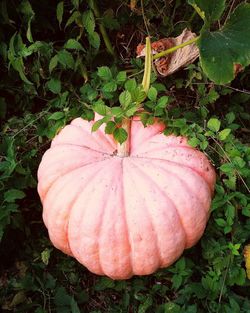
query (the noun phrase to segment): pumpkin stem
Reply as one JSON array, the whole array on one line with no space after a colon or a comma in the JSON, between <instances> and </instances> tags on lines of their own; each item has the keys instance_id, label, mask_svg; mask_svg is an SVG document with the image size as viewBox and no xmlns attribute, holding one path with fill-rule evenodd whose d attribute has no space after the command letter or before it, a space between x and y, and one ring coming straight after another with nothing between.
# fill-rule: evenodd
<instances>
[{"instance_id":1,"label":"pumpkin stem","mask_svg":"<svg viewBox=\"0 0 250 313\"><path fill-rule=\"evenodd\" d=\"M126 141L121 144L118 143L117 148L117 156L121 157L125 157L129 156L130 152L130 142L131 120L128 118L124 118L122 122L122 128L125 129L128 135L128 137Z\"/></svg>"}]
</instances>

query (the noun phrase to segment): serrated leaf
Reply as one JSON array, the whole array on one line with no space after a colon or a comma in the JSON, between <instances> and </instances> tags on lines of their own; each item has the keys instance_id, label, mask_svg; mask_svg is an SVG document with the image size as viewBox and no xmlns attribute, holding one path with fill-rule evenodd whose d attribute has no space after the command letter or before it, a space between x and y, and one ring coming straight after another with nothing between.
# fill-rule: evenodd
<instances>
[{"instance_id":1,"label":"serrated leaf","mask_svg":"<svg viewBox=\"0 0 250 313\"><path fill-rule=\"evenodd\" d=\"M219 20L225 8L225 0L190 0L187 2L196 8L197 7L199 8L201 12L201 17L203 13L205 17L208 22L211 23L211 22Z\"/></svg>"},{"instance_id":2,"label":"serrated leaf","mask_svg":"<svg viewBox=\"0 0 250 313\"><path fill-rule=\"evenodd\" d=\"M81 16L80 12L78 11L74 11L67 21L65 27L66 28L74 22L78 20Z\"/></svg>"},{"instance_id":3,"label":"serrated leaf","mask_svg":"<svg viewBox=\"0 0 250 313\"><path fill-rule=\"evenodd\" d=\"M96 121L92 126L92 127L91 131L94 132L98 130L104 122L102 118L101 120Z\"/></svg>"},{"instance_id":4,"label":"serrated leaf","mask_svg":"<svg viewBox=\"0 0 250 313\"><path fill-rule=\"evenodd\" d=\"M106 125L105 129L105 133L108 134L112 134L116 128L116 126L115 122L111 121L109 121Z\"/></svg>"},{"instance_id":5,"label":"serrated leaf","mask_svg":"<svg viewBox=\"0 0 250 313\"><path fill-rule=\"evenodd\" d=\"M117 90L117 84L113 81L109 81L111 82L108 82L105 84L104 85L102 88L103 92L113 92Z\"/></svg>"},{"instance_id":6,"label":"serrated leaf","mask_svg":"<svg viewBox=\"0 0 250 313\"><path fill-rule=\"evenodd\" d=\"M67 49L71 49L85 51L82 45L76 40L72 38L70 39L65 43L64 48Z\"/></svg>"},{"instance_id":7,"label":"serrated leaf","mask_svg":"<svg viewBox=\"0 0 250 313\"><path fill-rule=\"evenodd\" d=\"M148 95L147 93L148 98L152 101L156 101L157 97L157 92L156 88L155 88L151 86L148 91Z\"/></svg>"},{"instance_id":8,"label":"serrated leaf","mask_svg":"<svg viewBox=\"0 0 250 313\"><path fill-rule=\"evenodd\" d=\"M59 23L59 27L60 26L62 21L64 10L64 1L62 1L58 3L56 9L56 16Z\"/></svg>"},{"instance_id":9,"label":"serrated leaf","mask_svg":"<svg viewBox=\"0 0 250 313\"><path fill-rule=\"evenodd\" d=\"M11 189L7 191L4 194L4 201L9 202L9 203L13 202L18 199L23 199L25 197L25 193L23 191L16 189Z\"/></svg>"},{"instance_id":10,"label":"serrated leaf","mask_svg":"<svg viewBox=\"0 0 250 313\"><path fill-rule=\"evenodd\" d=\"M130 79L126 81L125 85L125 89L129 91L130 92L131 92L136 89L137 85L136 80L134 79Z\"/></svg>"},{"instance_id":11,"label":"serrated leaf","mask_svg":"<svg viewBox=\"0 0 250 313\"><path fill-rule=\"evenodd\" d=\"M112 74L110 69L108 68L110 67L105 66L101 66L103 67L99 67L97 73L98 76L105 81L110 81L112 78Z\"/></svg>"},{"instance_id":12,"label":"serrated leaf","mask_svg":"<svg viewBox=\"0 0 250 313\"><path fill-rule=\"evenodd\" d=\"M198 138L194 137L192 139L191 137L188 141L188 144L193 147L197 147L199 145L200 141Z\"/></svg>"},{"instance_id":13,"label":"serrated leaf","mask_svg":"<svg viewBox=\"0 0 250 313\"><path fill-rule=\"evenodd\" d=\"M113 135L116 141L117 141L121 144L127 140L128 135L125 129L121 128L116 128L113 133Z\"/></svg>"},{"instance_id":14,"label":"serrated leaf","mask_svg":"<svg viewBox=\"0 0 250 313\"><path fill-rule=\"evenodd\" d=\"M95 112L103 116L106 116L108 112L108 108L109 109L105 104L103 100L100 99L94 103L93 108Z\"/></svg>"},{"instance_id":15,"label":"serrated leaf","mask_svg":"<svg viewBox=\"0 0 250 313\"><path fill-rule=\"evenodd\" d=\"M119 96L119 101L121 105L124 109L128 107L131 103L132 102L132 98L131 93L127 90L123 91Z\"/></svg>"},{"instance_id":16,"label":"serrated leaf","mask_svg":"<svg viewBox=\"0 0 250 313\"><path fill-rule=\"evenodd\" d=\"M211 130L215 132L218 132L220 128L221 123L218 119L214 118L212 118L208 121L207 126L210 130Z\"/></svg>"},{"instance_id":17,"label":"serrated leaf","mask_svg":"<svg viewBox=\"0 0 250 313\"><path fill-rule=\"evenodd\" d=\"M169 102L170 98L167 96L162 96L157 102L157 106L155 107L159 108L164 109L167 105Z\"/></svg>"},{"instance_id":18,"label":"serrated leaf","mask_svg":"<svg viewBox=\"0 0 250 313\"><path fill-rule=\"evenodd\" d=\"M117 74L116 79L117 83L121 83L125 81L126 81L127 77L126 71L121 71Z\"/></svg>"},{"instance_id":19,"label":"serrated leaf","mask_svg":"<svg viewBox=\"0 0 250 313\"><path fill-rule=\"evenodd\" d=\"M98 33L96 32L92 32L94 33L89 34L88 38L90 43L92 46L93 47L98 50L100 46L100 37Z\"/></svg>"},{"instance_id":20,"label":"serrated leaf","mask_svg":"<svg viewBox=\"0 0 250 313\"><path fill-rule=\"evenodd\" d=\"M219 135L219 139L223 141L227 138L231 131L231 129L225 129L221 131L220 131L218 135Z\"/></svg>"},{"instance_id":21,"label":"serrated leaf","mask_svg":"<svg viewBox=\"0 0 250 313\"><path fill-rule=\"evenodd\" d=\"M11 61L11 63L13 67L16 71L18 71L20 78L26 83L30 85L34 84L28 80L24 72L24 68L23 59L20 57L18 58L13 59L13 61Z\"/></svg>"},{"instance_id":22,"label":"serrated leaf","mask_svg":"<svg viewBox=\"0 0 250 313\"><path fill-rule=\"evenodd\" d=\"M202 31L198 44L200 51L200 59L202 68L206 75L217 84L224 84L228 83L234 79L234 64L240 64L244 67L250 64L250 40L248 40L250 31L250 4L243 3L238 6L230 17L226 24L219 31L211 32L206 29Z\"/></svg>"},{"instance_id":23,"label":"serrated leaf","mask_svg":"<svg viewBox=\"0 0 250 313\"><path fill-rule=\"evenodd\" d=\"M75 63L71 53L65 50L62 50L58 52L58 55L57 53L59 63L61 64L66 68L74 69L74 65Z\"/></svg>"},{"instance_id":24,"label":"serrated leaf","mask_svg":"<svg viewBox=\"0 0 250 313\"><path fill-rule=\"evenodd\" d=\"M57 94L59 94L61 91L61 84L60 80L53 78L52 78L48 81L47 85L49 90L54 93Z\"/></svg>"},{"instance_id":25,"label":"serrated leaf","mask_svg":"<svg viewBox=\"0 0 250 313\"><path fill-rule=\"evenodd\" d=\"M49 263L50 256L51 250L47 248L41 252L41 259L44 264L46 265L50 264Z\"/></svg>"},{"instance_id":26,"label":"serrated leaf","mask_svg":"<svg viewBox=\"0 0 250 313\"><path fill-rule=\"evenodd\" d=\"M49 64L49 72L51 73L56 66L57 66L58 62L58 56L56 55L52 57Z\"/></svg>"},{"instance_id":27,"label":"serrated leaf","mask_svg":"<svg viewBox=\"0 0 250 313\"><path fill-rule=\"evenodd\" d=\"M90 10L86 11L85 11L82 16L82 22L86 30L90 35L93 34L95 27L95 20L93 12Z\"/></svg>"},{"instance_id":28,"label":"serrated leaf","mask_svg":"<svg viewBox=\"0 0 250 313\"><path fill-rule=\"evenodd\" d=\"M55 112L51 114L48 118L48 120L57 120L61 119L65 117L65 114L64 113L59 111L60 112Z\"/></svg>"}]
</instances>

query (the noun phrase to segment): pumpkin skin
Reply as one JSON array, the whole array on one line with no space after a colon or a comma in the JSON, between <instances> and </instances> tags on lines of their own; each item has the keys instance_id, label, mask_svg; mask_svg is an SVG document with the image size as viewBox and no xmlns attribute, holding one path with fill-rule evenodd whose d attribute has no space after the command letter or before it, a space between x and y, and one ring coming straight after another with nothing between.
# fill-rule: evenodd
<instances>
[{"instance_id":1,"label":"pumpkin skin","mask_svg":"<svg viewBox=\"0 0 250 313\"><path fill-rule=\"evenodd\" d=\"M137 117L131 121L130 155L124 158L116 156L117 144L111 135L106 135L102 127L96 132L90 132L94 121L88 122L78 117L64 128L53 140L50 148L45 152L38 170L38 190L43 206L43 219L49 233L50 238L55 247L67 254L73 256L93 273L108 276L113 279L127 279L134 275L145 275L153 273L159 268L167 267L180 257L184 249L189 248L195 244L203 234L209 215L209 210L215 182L215 171L204 154L188 145L187 138L161 134L165 126L157 122L145 128Z\"/></svg>"}]
</instances>

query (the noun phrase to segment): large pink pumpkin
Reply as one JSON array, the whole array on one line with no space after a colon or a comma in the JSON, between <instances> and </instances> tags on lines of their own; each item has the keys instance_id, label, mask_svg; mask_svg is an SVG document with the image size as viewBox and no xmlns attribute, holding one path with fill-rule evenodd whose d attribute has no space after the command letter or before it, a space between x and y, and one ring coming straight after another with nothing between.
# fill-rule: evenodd
<instances>
[{"instance_id":1,"label":"large pink pumpkin","mask_svg":"<svg viewBox=\"0 0 250 313\"><path fill-rule=\"evenodd\" d=\"M102 128L92 134L91 129L93 123L77 117L53 139L51 146L43 156L38 172L38 190L43 206L43 218L48 230L50 238L55 247L72 256L94 273L108 276L114 279L127 279L134 275L146 275L172 264L182 254L184 249L191 247L199 240L203 233L209 216L209 210L215 182L215 173L206 156L188 145L186 138L161 134L165 126L158 123L145 128L137 118L131 122L130 153L128 157L116 156L117 144L111 136L105 134Z\"/></svg>"}]
</instances>

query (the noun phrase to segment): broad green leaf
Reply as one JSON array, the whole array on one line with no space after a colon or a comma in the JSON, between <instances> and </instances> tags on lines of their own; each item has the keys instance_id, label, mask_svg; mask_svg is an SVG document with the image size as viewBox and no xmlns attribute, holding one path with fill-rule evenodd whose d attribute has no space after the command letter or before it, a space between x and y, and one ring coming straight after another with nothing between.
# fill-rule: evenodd
<instances>
[{"instance_id":1,"label":"broad green leaf","mask_svg":"<svg viewBox=\"0 0 250 313\"><path fill-rule=\"evenodd\" d=\"M188 144L193 147L197 147L199 145L200 141L198 138L194 137L192 139L191 137L188 141Z\"/></svg>"},{"instance_id":2,"label":"broad green leaf","mask_svg":"<svg viewBox=\"0 0 250 313\"><path fill-rule=\"evenodd\" d=\"M157 108L161 108L164 109L167 105L169 103L170 99L168 96L162 96L157 102Z\"/></svg>"},{"instance_id":3,"label":"broad green leaf","mask_svg":"<svg viewBox=\"0 0 250 313\"><path fill-rule=\"evenodd\" d=\"M126 71L121 71L117 74L116 79L117 83L121 83L126 81L127 76Z\"/></svg>"},{"instance_id":4,"label":"broad green leaf","mask_svg":"<svg viewBox=\"0 0 250 313\"><path fill-rule=\"evenodd\" d=\"M147 93L148 98L152 101L156 101L157 97L157 92L156 88L155 88L151 86L148 91L148 95Z\"/></svg>"},{"instance_id":5,"label":"broad green leaf","mask_svg":"<svg viewBox=\"0 0 250 313\"><path fill-rule=\"evenodd\" d=\"M60 26L62 21L64 10L64 1L62 1L57 4L56 13L57 19L59 23L59 27Z\"/></svg>"},{"instance_id":6,"label":"broad green leaf","mask_svg":"<svg viewBox=\"0 0 250 313\"><path fill-rule=\"evenodd\" d=\"M66 28L74 22L78 20L79 18L80 20L81 15L79 11L74 11L70 17L69 18L67 22L66 23L65 28Z\"/></svg>"},{"instance_id":7,"label":"broad green leaf","mask_svg":"<svg viewBox=\"0 0 250 313\"><path fill-rule=\"evenodd\" d=\"M200 59L202 68L206 75L217 84L224 84L228 83L234 79L234 64L240 64L244 67L250 64L250 40L248 40L250 31L250 4L240 4L235 10L228 21L219 31L211 32L207 30L202 31L198 44L200 51Z\"/></svg>"},{"instance_id":8,"label":"broad green leaf","mask_svg":"<svg viewBox=\"0 0 250 313\"><path fill-rule=\"evenodd\" d=\"M85 50L81 44L82 43L80 43L76 40L72 38L70 39L65 43L64 48L69 49L85 51Z\"/></svg>"},{"instance_id":9,"label":"broad green leaf","mask_svg":"<svg viewBox=\"0 0 250 313\"><path fill-rule=\"evenodd\" d=\"M135 79L130 79L126 81L125 85L125 89L129 91L130 92L131 92L135 89L136 89L137 86L136 81Z\"/></svg>"},{"instance_id":10,"label":"broad green leaf","mask_svg":"<svg viewBox=\"0 0 250 313\"><path fill-rule=\"evenodd\" d=\"M57 53L59 63L61 64L66 68L74 69L74 65L75 63L71 53L65 50L62 50L58 52L58 55Z\"/></svg>"},{"instance_id":11,"label":"broad green leaf","mask_svg":"<svg viewBox=\"0 0 250 313\"><path fill-rule=\"evenodd\" d=\"M65 116L64 112L62 112L58 111L60 112L55 112L48 117L48 120L58 120L64 118Z\"/></svg>"},{"instance_id":12,"label":"broad green leaf","mask_svg":"<svg viewBox=\"0 0 250 313\"><path fill-rule=\"evenodd\" d=\"M212 22L219 20L225 8L225 0L189 0L188 2L194 7L201 16L205 16L206 20L211 23ZM197 10L197 6L199 10L201 11Z\"/></svg>"},{"instance_id":13,"label":"broad green leaf","mask_svg":"<svg viewBox=\"0 0 250 313\"><path fill-rule=\"evenodd\" d=\"M104 85L102 89L104 93L105 92L113 92L117 90L117 85L115 81L112 81L108 82Z\"/></svg>"},{"instance_id":14,"label":"broad green leaf","mask_svg":"<svg viewBox=\"0 0 250 313\"><path fill-rule=\"evenodd\" d=\"M128 91L126 90L122 92L119 96L119 101L121 105L124 109L128 107L132 101L131 93Z\"/></svg>"},{"instance_id":15,"label":"broad green leaf","mask_svg":"<svg viewBox=\"0 0 250 313\"><path fill-rule=\"evenodd\" d=\"M119 142L121 144L127 140L128 135L125 129L121 128L116 128L113 133L115 140Z\"/></svg>"},{"instance_id":16,"label":"broad green leaf","mask_svg":"<svg viewBox=\"0 0 250 313\"><path fill-rule=\"evenodd\" d=\"M210 130L211 130L215 132L218 132L220 128L221 123L218 119L214 118L212 118L208 121L207 126Z\"/></svg>"},{"instance_id":17,"label":"broad green leaf","mask_svg":"<svg viewBox=\"0 0 250 313\"><path fill-rule=\"evenodd\" d=\"M232 130L227 128L225 129L221 131L220 131L218 135L219 135L219 139L223 141L227 138L231 131Z\"/></svg>"},{"instance_id":18,"label":"broad green leaf","mask_svg":"<svg viewBox=\"0 0 250 313\"><path fill-rule=\"evenodd\" d=\"M11 63L13 67L16 71L18 71L20 78L26 83L32 85L33 83L28 80L24 72L25 69L24 68L23 60L20 56L19 58L14 59Z\"/></svg>"},{"instance_id":19,"label":"broad green leaf","mask_svg":"<svg viewBox=\"0 0 250 313\"><path fill-rule=\"evenodd\" d=\"M11 189L7 191L4 194L4 201L9 202L13 202L18 199L23 199L25 197L25 193L23 191L16 189Z\"/></svg>"},{"instance_id":20,"label":"broad green leaf","mask_svg":"<svg viewBox=\"0 0 250 313\"><path fill-rule=\"evenodd\" d=\"M89 34L88 38L91 45L93 47L96 49L99 49L100 45L100 37L98 33L96 32L92 32L94 33Z\"/></svg>"},{"instance_id":21,"label":"broad green leaf","mask_svg":"<svg viewBox=\"0 0 250 313\"><path fill-rule=\"evenodd\" d=\"M92 130L90 131L94 132L98 130L105 121L103 120L105 119L99 119L101 120L97 120L92 126Z\"/></svg>"},{"instance_id":22,"label":"broad green leaf","mask_svg":"<svg viewBox=\"0 0 250 313\"><path fill-rule=\"evenodd\" d=\"M95 20L93 12L90 10L86 11L85 11L82 16L82 22L86 30L90 35L94 33L95 27Z\"/></svg>"},{"instance_id":23,"label":"broad green leaf","mask_svg":"<svg viewBox=\"0 0 250 313\"><path fill-rule=\"evenodd\" d=\"M108 134L112 134L116 128L116 126L115 122L111 121L109 121L106 125L105 129L105 133Z\"/></svg>"},{"instance_id":24,"label":"broad green leaf","mask_svg":"<svg viewBox=\"0 0 250 313\"><path fill-rule=\"evenodd\" d=\"M77 303L73 297L71 299L71 313L81 313L81 312Z\"/></svg>"},{"instance_id":25,"label":"broad green leaf","mask_svg":"<svg viewBox=\"0 0 250 313\"><path fill-rule=\"evenodd\" d=\"M52 78L48 81L47 85L49 90L54 93L57 94L59 94L61 91L61 84L60 80L53 78Z\"/></svg>"},{"instance_id":26,"label":"broad green leaf","mask_svg":"<svg viewBox=\"0 0 250 313\"><path fill-rule=\"evenodd\" d=\"M58 62L58 56L56 55L52 57L49 64L49 72L51 73L56 66L57 66Z\"/></svg>"},{"instance_id":27,"label":"broad green leaf","mask_svg":"<svg viewBox=\"0 0 250 313\"><path fill-rule=\"evenodd\" d=\"M98 68L98 72L97 73L99 77L105 81L108 81L112 79L112 74L110 69L106 66L103 66Z\"/></svg>"},{"instance_id":28,"label":"broad green leaf","mask_svg":"<svg viewBox=\"0 0 250 313\"><path fill-rule=\"evenodd\" d=\"M93 108L95 112L103 116L106 116L108 112L108 109L110 108L107 107L102 99L100 99L94 103Z\"/></svg>"}]
</instances>

